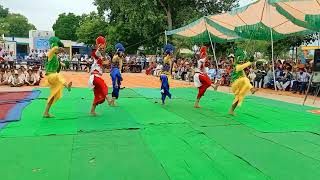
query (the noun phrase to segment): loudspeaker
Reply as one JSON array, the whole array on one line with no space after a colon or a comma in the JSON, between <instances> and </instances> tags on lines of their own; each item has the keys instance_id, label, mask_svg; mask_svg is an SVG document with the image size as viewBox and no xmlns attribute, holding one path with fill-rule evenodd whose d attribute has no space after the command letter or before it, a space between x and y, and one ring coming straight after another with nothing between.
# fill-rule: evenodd
<instances>
[{"instance_id":1,"label":"loudspeaker","mask_svg":"<svg viewBox=\"0 0 320 180\"><path fill-rule=\"evenodd\" d=\"M316 72L320 72L320 49L316 49L315 52L314 56L313 71Z\"/></svg>"}]
</instances>

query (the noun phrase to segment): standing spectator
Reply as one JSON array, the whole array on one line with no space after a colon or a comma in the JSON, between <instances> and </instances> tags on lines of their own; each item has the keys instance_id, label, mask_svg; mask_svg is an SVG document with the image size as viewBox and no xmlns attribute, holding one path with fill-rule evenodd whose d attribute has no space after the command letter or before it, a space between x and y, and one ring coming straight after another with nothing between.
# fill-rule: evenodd
<instances>
[{"instance_id":1,"label":"standing spectator","mask_svg":"<svg viewBox=\"0 0 320 180\"><path fill-rule=\"evenodd\" d=\"M0 85L5 85L7 81L7 76L6 72L4 68L2 69L1 67L0 74Z\"/></svg>"},{"instance_id":2,"label":"standing spectator","mask_svg":"<svg viewBox=\"0 0 320 180\"><path fill-rule=\"evenodd\" d=\"M249 72L250 70L248 77L250 80L250 82L253 86L254 84L254 80L255 82L256 75L253 69L251 67L250 69Z\"/></svg>"},{"instance_id":3,"label":"standing spectator","mask_svg":"<svg viewBox=\"0 0 320 180\"><path fill-rule=\"evenodd\" d=\"M297 93L298 89L299 90L299 94L305 93L305 92L310 76L306 71L305 73L305 70L303 66L300 66L299 68L299 72L297 74L297 82L296 80L293 84L293 93Z\"/></svg>"},{"instance_id":4,"label":"standing spectator","mask_svg":"<svg viewBox=\"0 0 320 180\"><path fill-rule=\"evenodd\" d=\"M208 76L210 77L211 81L213 81L214 82L216 74L216 69L215 69L213 64L211 64L209 69L208 72Z\"/></svg>"},{"instance_id":5,"label":"standing spectator","mask_svg":"<svg viewBox=\"0 0 320 180\"><path fill-rule=\"evenodd\" d=\"M263 87L266 88L267 88L271 87L272 83L270 82L273 82L274 75L272 69L273 68L267 67L267 73L265 77L264 75L264 83Z\"/></svg>"},{"instance_id":6,"label":"standing spectator","mask_svg":"<svg viewBox=\"0 0 320 180\"><path fill-rule=\"evenodd\" d=\"M264 75L264 71L262 70L258 70L256 74L256 77L254 81L254 87L257 88L262 88L262 84Z\"/></svg>"},{"instance_id":7,"label":"standing spectator","mask_svg":"<svg viewBox=\"0 0 320 180\"><path fill-rule=\"evenodd\" d=\"M5 61L7 61L9 68L13 68L14 66L14 60L13 53L11 50L9 54L7 54L6 58L5 56Z\"/></svg>"}]
</instances>

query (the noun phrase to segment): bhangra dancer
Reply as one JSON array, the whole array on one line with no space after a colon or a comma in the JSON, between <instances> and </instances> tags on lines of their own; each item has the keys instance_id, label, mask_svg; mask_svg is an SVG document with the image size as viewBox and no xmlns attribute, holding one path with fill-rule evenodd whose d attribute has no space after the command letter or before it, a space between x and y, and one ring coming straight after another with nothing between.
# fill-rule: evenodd
<instances>
[{"instance_id":1,"label":"bhangra dancer","mask_svg":"<svg viewBox=\"0 0 320 180\"><path fill-rule=\"evenodd\" d=\"M194 86L198 88L198 92L197 99L196 99L194 107L196 108L200 108L199 104L200 100L204 95L208 88L212 86L215 89L213 90L217 90L218 86L219 85L213 84L210 78L207 74L207 70L210 64L210 63L207 57L207 49L204 45L200 50L200 58L198 62L198 67L195 71L194 80Z\"/></svg>"},{"instance_id":2,"label":"bhangra dancer","mask_svg":"<svg viewBox=\"0 0 320 180\"><path fill-rule=\"evenodd\" d=\"M165 55L163 63L163 68L161 72L160 78L161 84L161 96L163 106L165 103L166 97L168 97L171 99L172 96L169 90L170 90L169 82L168 77L168 75L170 75L172 64L172 57L174 50L174 46L170 44L167 44L164 48L164 53Z\"/></svg>"},{"instance_id":3,"label":"bhangra dancer","mask_svg":"<svg viewBox=\"0 0 320 180\"><path fill-rule=\"evenodd\" d=\"M61 75L60 72L59 74L61 68L64 64L59 61L57 55L62 52L64 52L64 46L60 39L57 37L50 37L49 41L51 48L51 49L48 53L48 61L47 61L45 66L46 72L46 80L45 84L50 87L50 94L48 98L47 103L44 114L45 119L46 118L52 118L53 116L49 114L50 109L53 104L62 97L63 89L65 86L70 92L71 90L72 82L71 82L67 84L65 80Z\"/></svg>"},{"instance_id":4,"label":"bhangra dancer","mask_svg":"<svg viewBox=\"0 0 320 180\"><path fill-rule=\"evenodd\" d=\"M230 115L235 115L233 111L237 108L235 107L240 107L246 95L250 90L253 95L258 89L253 88L251 84L244 71L244 69L250 66L254 60L254 57L250 57L248 62L243 63L246 58L246 57L243 50L241 49L237 49L235 55L235 60L233 63L233 71L231 75L231 83L232 83L231 87L235 97L229 112Z\"/></svg>"},{"instance_id":5,"label":"bhangra dancer","mask_svg":"<svg viewBox=\"0 0 320 180\"><path fill-rule=\"evenodd\" d=\"M125 50L124 46L120 43L119 43L115 45L116 53L113 57L112 60L111 64L111 68L110 77L111 75L113 89L112 94L112 98L111 105L114 106L115 106L115 100L119 98L119 94L121 87L121 83L123 80L121 73L122 68L124 59L124 54Z\"/></svg>"},{"instance_id":6,"label":"bhangra dancer","mask_svg":"<svg viewBox=\"0 0 320 180\"><path fill-rule=\"evenodd\" d=\"M103 73L103 62L104 58L102 54L104 54L106 46L106 41L104 37L100 36L96 39L96 44L97 50L92 51L92 57L94 60L94 62L92 66L90 71L89 86L93 89L94 95L94 99L92 104L91 113L92 116L96 116L96 112L95 111L96 107L100 104L103 104L107 99L109 106L111 102L108 97L108 88L105 82L102 77Z\"/></svg>"}]
</instances>

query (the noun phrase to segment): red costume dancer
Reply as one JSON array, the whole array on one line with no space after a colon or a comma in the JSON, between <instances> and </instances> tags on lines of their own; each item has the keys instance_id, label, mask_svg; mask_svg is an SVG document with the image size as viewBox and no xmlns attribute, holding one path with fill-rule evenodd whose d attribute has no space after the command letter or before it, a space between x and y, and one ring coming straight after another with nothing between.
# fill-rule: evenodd
<instances>
[{"instance_id":1,"label":"red costume dancer","mask_svg":"<svg viewBox=\"0 0 320 180\"><path fill-rule=\"evenodd\" d=\"M198 92L197 99L196 99L194 107L196 108L200 108L199 103L202 96L204 96L205 93L207 89L211 86L213 86L214 89L217 90L218 85L212 85L212 82L207 74L207 70L210 64L210 63L207 58L207 50L205 46L202 46L200 50L200 59L198 62L198 67L195 71L194 80L195 87L199 88L198 89Z\"/></svg>"},{"instance_id":2,"label":"red costume dancer","mask_svg":"<svg viewBox=\"0 0 320 180\"><path fill-rule=\"evenodd\" d=\"M96 40L97 50L94 50L91 55L94 60L94 62L91 68L89 82L89 87L93 88L94 96L94 100L92 105L91 114L91 115L96 116L96 114L95 109L97 105L104 103L107 98L108 103L110 103L109 99L108 98L108 88L106 84L102 78L103 70L102 71L103 63L103 59L102 54L105 50L106 44L105 38L101 36L99 36Z\"/></svg>"}]
</instances>

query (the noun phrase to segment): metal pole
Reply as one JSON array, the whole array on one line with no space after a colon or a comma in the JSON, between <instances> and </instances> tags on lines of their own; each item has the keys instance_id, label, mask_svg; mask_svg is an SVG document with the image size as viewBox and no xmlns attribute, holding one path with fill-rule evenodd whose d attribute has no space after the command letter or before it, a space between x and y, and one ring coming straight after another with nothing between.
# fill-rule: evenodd
<instances>
[{"instance_id":1,"label":"metal pole","mask_svg":"<svg viewBox=\"0 0 320 180\"><path fill-rule=\"evenodd\" d=\"M313 72L309 81L307 91L304 99L303 106L305 105L309 92L313 77L314 77L314 72Z\"/></svg>"},{"instance_id":2,"label":"metal pole","mask_svg":"<svg viewBox=\"0 0 320 180\"><path fill-rule=\"evenodd\" d=\"M271 53L272 63L273 69L274 83L274 87L275 91L277 90L276 83L276 78L275 69L274 54L274 46L273 37L273 33L271 25L270 25L270 29L271 41L272 55ZM269 16L269 24L271 24L270 21L271 23L271 17L270 6L268 3ZM269 2L265 2L267 3Z\"/></svg>"},{"instance_id":3,"label":"metal pole","mask_svg":"<svg viewBox=\"0 0 320 180\"><path fill-rule=\"evenodd\" d=\"M315 95L315 96L313 104L315 104L315 103L320 92L320 85L318 85L318 88L316 89L318 89Z\"/></svg>"},{"instance_id":4,"label":"metal pole","mask_svg":"<svg viewBox=\"0 0 320 180\"><path fill-rule=\"evenodd\" d=\"M165 29L165 43L168 44L168 42L167 31Z\"/></svg>"},{"instance_id":5,"label":"metal pole","mask_svg":"<svg viewBox=\"0 0 320 180\"><path fill-rule=\"evenodd\" d=\"M207 25L207 21L205 16L204 18L206 30L208 33L209 39L211 44L212 52L213 50L214 59L216 63L216 67L218 70L218 62L216 57L215 48L215 44L214 46L212 41L210 32L208 30Z\"/></svg>"}]
</instances>

